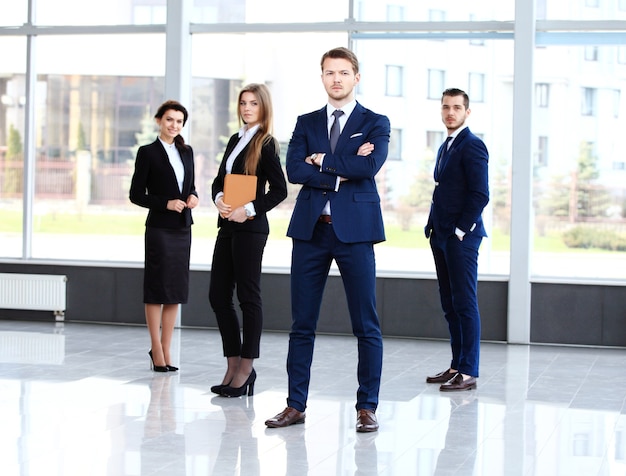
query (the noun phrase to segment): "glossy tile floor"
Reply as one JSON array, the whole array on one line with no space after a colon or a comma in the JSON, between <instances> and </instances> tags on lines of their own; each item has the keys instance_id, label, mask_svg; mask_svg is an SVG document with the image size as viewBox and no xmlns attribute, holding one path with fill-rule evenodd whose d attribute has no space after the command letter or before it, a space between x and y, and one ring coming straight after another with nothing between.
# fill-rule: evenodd
<instances>
[{"instance_id":1,"label":"glossy tile floor","mask_svg":"<svg viewBox=\"0 0 626 476\"><path fill-rule=\"evenodd\" d=\"M174 341L179 373L160 374L149 371L147 330L142 327L0 320L0 474L5 476L168 475L269 476L338 475L490 475L626 475L625 350L562 347L483 344L481 374L476 391L441 395L437 386L424 383L425 375L445 369L450 356L447 342L386 338L383 384L378 415L381 427L378 433L358 434L354 429L356 344L353 337L318 336L306 423L283 429L266 429L263 421L285 408L287 334L265 333L262 342L262 356L255 365L258 375L254 397L228 399L210 394L209 386L220 382L224 368L219 334L214 330L177 329Z\"/></svg>"}]
</instances>

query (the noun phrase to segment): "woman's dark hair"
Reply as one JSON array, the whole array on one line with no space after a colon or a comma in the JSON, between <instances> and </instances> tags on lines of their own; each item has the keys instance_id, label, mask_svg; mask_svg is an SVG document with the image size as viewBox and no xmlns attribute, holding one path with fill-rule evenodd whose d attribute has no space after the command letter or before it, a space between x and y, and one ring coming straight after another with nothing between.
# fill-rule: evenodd
<instances>
[{"instance_id":1,"label":"woman's dark hair","mask_svg":"<svg viewBox=\"0 0 626 476\"><path fill-rule=\"evenodd\" d=\"M186 108L181 104L177 101L173 100L167 100L158 108L157 112L154 117L156 119L161 119L165 113L169 110L174 110L183 113L183 127L186 123L188 118L188 112ZM185 150L189 148L189 146L185 144L183 137L180 134L175 137L174 141L176 148L180 150Z\"/></svg>"}]
</instances>

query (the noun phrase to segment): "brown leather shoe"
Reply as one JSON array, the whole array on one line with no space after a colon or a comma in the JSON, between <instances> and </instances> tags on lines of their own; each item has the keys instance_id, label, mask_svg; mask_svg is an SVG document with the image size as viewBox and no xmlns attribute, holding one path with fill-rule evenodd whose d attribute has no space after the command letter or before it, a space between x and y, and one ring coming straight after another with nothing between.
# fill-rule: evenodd
<instances>
[{"instance_id":1,"label":"brown leather shoe","mask_svg":"<svg viewBox=\"0 0 626 476\"><path fill-rule=\"evenodd\" d=\"M357 415L356 432L374 432L378 430L379 426L374 410L365 409L361 409L357 411Z\"/></svg>"},{"instance_id":2,"label":"brown leather shoe","mask_svg":"<svg viewBox=\"0 0 626 476\"><path fill-rule=\"evenodd\" d=\"M461 391L474 389L477 387L476 378L474 377L464 380L462 374L459 373L451 379L446 383L440 386L440 391Z\"/></svg>"},{"instance_id":3,"label":"brown leather shoe","mask_svg":"<svg viewBox=\"0 0 626 476\"><path fill-rule=\"evenodd\" d=\"M301 424L305 422L305 412L301 412L292 407L286 407L283 411L272 418L265 421L265 425L271 428L280 428L285 427L296 424Z\"/></svg>"},{"instance_id":4,"label":"brown leather shoe","mask_svg":"<svg viewBox=\"0 0 626 476\"><path fill-rule=\"evenodd\" d=\"M426 382L429 383L445 383L447 382L458 374L458 372L452 372L448 369L444 371L437 374L433 376L429 376L426 378Z\"/></svg>"}]
</instances>

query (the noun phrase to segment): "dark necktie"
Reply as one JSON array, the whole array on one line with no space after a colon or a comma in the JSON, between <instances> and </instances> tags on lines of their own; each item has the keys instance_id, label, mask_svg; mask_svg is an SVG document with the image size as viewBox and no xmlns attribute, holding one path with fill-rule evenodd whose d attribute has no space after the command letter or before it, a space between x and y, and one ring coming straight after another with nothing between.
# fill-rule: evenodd
<instances>
[{"instance_id":1,"label":"dark necktie","mask_svg":"<svg viewBox=\"0 0 626 476\"><path fill-rule=\"evenodd\" d=\"M441 153L437 161L437 172L440 172L443 166L443 165L447 159L449 142L451 141L452 137L453 136L448 136L450 137L447 137L442 147Z\"/></svg>"},{"instance_id":2,"label":"dark necktie","mask_svg":"<svg viewBox=\"0 0 626 476\"><path fill-rule=\"evenodd\" d=\"M334 152L336 145L340 135L339 117L344 114L342 110L336 110L332 113L334 117L334 121L331 127L330 132L330 142L331 152L335 153Z\"/></svg>"}]
</instances>

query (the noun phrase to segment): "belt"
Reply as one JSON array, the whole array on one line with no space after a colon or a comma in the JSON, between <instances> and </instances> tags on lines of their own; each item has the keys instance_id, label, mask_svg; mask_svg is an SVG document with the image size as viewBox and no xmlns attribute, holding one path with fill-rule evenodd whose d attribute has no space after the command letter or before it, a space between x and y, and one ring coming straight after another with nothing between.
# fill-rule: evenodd
<instances>
[{"instance_id":1,"label":"belt","mask_svg":"<svg viewBox=\"0 0 626 476\"><path fill-rule=\"evenodd\" d=\"M319 216L318 221L322 223L330 224L332 223L331 216L329 215L320 215L320 218Z\"/></svg>"}]
</instances>

